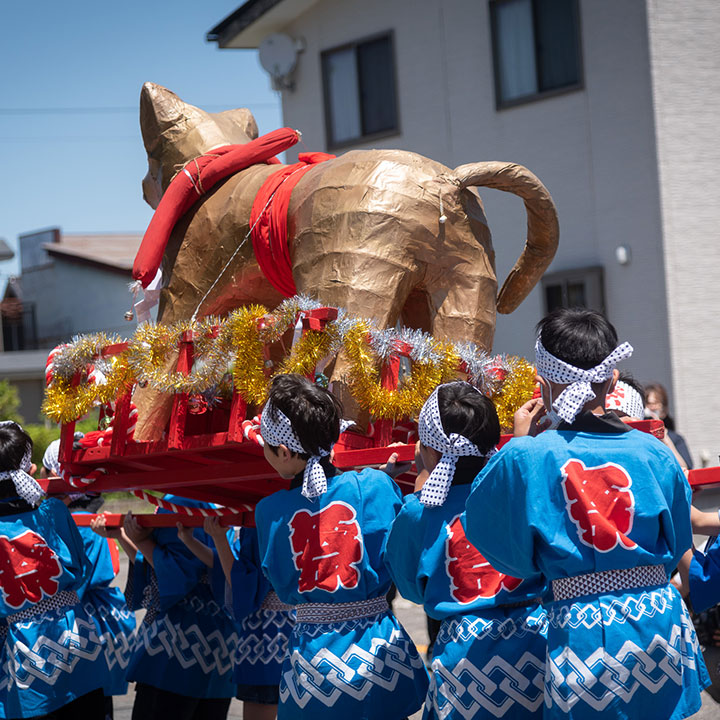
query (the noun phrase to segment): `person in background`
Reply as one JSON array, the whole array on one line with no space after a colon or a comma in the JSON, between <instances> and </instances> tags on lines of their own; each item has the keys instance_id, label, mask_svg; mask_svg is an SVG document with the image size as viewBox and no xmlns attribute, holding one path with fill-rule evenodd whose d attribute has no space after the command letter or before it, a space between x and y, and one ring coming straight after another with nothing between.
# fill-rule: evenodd
<instances>
[{"instance_id":1,"label":"person in background","mask_svg":"<svg viewBox=\"0 0 720 720\"><path fill-rule=\"evenodd\" d=\"M615 328L600 313L583 309L560 309L548 314L537 327L536 360L543 408L557 429L538 433L531 422L525 437L515 437L490 459L475 482L466 505L465 527L467 538L498 571L523 579L541 573L552 586L552 601L546 603L548 622L545 680L545 718L644 718L680 720L700 710L701 690L710 683L687 607L667 578L692 542L690 519L690 489L683 472L668 448L651 436L630 427L605 408L606 395L612 392L619 376L615 366L633 353L629 343L619 344Z\"/></svg>"},{"instance_id":2,"label":"person in background","mask_svg":"<svg viewBox=\"0 0 720 720\"><path fill-rule=\"evenodd\" d=\"M104 720L105 700L102 688L108 683L107 668L101 657L105 649L104 639L98 635L96 623L81 597L93 572L77 528L65 505L53 497L42 502L44 492L32 476L37 468L31 462L32 440L15 422L2 422L0 426L0 623L0 718L45 718L55 720Z\"/></svg>"},{"instance_id":3,"label":"person in background","mask_svg":"<svg viewBox=\"0 0 720 720\"><path fill-rule=\"evenodd\" d=\"M218 517L204 519L204 531L214 541L214 550L201 542L193 533L192 529L178 524L178 534L181 540L211 571L213 591L220 602L228 606L237 625L239 640L233 675L237 687L236 698L243 702L243 720L275 720L279 698L279 687L282 665L287 654L288 638L295 621L294 608L281 602L260 569L260 561L255 528L226 528L221 526Z\"/></svg>"},{"instance_id":4,"label":"person in background","mask_svg":"<svg viewBox=\"0 0 720 720\"><path fill-rule=\"evenodd\" d=\"M666 433L673 446L684 461L684 467L691 470L693 467L692 457L684 437L676 431L674 419L669 413L668 394L664 386L658 383L650 383L645 385L646 406L645 407L647 417L656 417L664 422L666 429Z\"/></svg>"},{"instance_id":5,"label":"person in background","mask_svg":"<svg viewBox=\"0 0 720 720\"><path fill-rule=\"evenodd\" d=\"M385 546L391 525L402 504L400 490L387 473L372 469L339 473L330 461L330 453L340 434L341 405L328 391L300 375L279 375L273 379L260 422L266 460L291 486L260 500L255 512L261 567L282 602L295 606L297 615L280 681L279 720L319 720L401 720L421 708L428 688L427 671L410 637L389 610L386 597L391 580L384 562Z\"/></svg>"},{"instance_id":6,"label":"person in background","mask_svg":"<svg viewBox=\"0 0 720 720\"><path fill-rule=\"evenodd\" d=\"M394 522L387 542L386 563L402 597L424 606L426 613L442 622L431 660L432 675L423 718L427 720L465 720L485 718L541 718L543 714L543 685L546 645L545 637L547 620L539 599L547 587L540 575L522 580L497 572L466 538L461 519L472 483L500 440L500 426L494 404L469 383L455 382L439 386L425 403L418 420L419 438L415 464L419 471L416 493L405 497L403 507ZM479 683L484 691L472 692ZM511 685L504 681L512 676Z\"/></svg>"},{"instance_id":7,"label":"person in background","mask_svg":"<svg viewBox=\"0 0 720 720\"><path fill-rule=\"evenodd\" d=\"M86 608L93 607L91 615L97 626L98 635L106 642L103 658L107 666L108 681L103 690L105 697L106 720L113 718L113 696L126 695L128 687L126 673L131 654L135 627L135 614L127 608L123 594L119 588L111 586L119 567L116 542L98 536L91 527L79 527L85 553L92 567L92 571L82 592L82 598ZM97 513L104 501L100 495L71 493L58 497L71 511L80 514ZM58 457L60 440L55 440L48 447L43 457L43 466L46 476L61 476L61 469Z\"/></svg>"},{"instance_id":8,"label":"person in background","mask_svg":"<svg viewBox=\"0 0 720 720\"><path fill-rule=\"evenodd\" d=\"M175 720L224 720L235 692L232 673L238 638L234 623L223 606L217 603L212 592L207 568L179 539L176 527L145 528L128 512L122 528L108 529L99 515L93 529L118 540L128 554L130 566L125 594L128 607L134 610L146 609L145 617L136 634L137 638L127 673L128 681L136 683L136 694L131 720L155 720L160 717ZM207 503L166 495L164 500L193 507L208 507ZM195 529L199 538L206 546L211 542L201 529ZM168 512L159 508L158 515Z\"/></svg>"}]
</instances>

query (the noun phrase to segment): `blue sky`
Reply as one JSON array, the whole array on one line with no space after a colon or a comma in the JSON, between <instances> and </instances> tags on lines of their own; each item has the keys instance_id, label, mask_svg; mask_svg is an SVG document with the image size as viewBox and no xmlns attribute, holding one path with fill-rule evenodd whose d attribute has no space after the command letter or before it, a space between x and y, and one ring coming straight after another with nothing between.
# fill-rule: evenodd
<instances>
[{"instance_id":1,"label":"blue sky","mask_svg":"<svg viewBox=\"0 0 720 720\"><path fill-rule=\"evenodd\" d=\"M260 68L255 50L219 50L215 43L206 43L204 34L241 4L243 0L177 0L173 2L127 0L117 3L77 0L61 3L44 0L37 2L0 2L0 58L3 70L0 85L0 153L3 169L0 198L0 234L14 247L18 234L56 225L66 232L144 232L152 212L142 199L140 183L147 167L138 122L138 102L142 83L149 80L164 85L192 104L214 111L243 106L254 112L261 134L281 126L280 98L271 90L268 75ZM16 270L15 261L0 264L0 284Z\"/></svg>"}]
</instances>

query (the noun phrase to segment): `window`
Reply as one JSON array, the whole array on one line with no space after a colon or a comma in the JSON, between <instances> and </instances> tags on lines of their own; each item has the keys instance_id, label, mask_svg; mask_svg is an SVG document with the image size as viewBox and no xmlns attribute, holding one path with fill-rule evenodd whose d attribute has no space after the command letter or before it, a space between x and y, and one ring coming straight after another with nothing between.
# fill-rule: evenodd
<instances>
[{"instance_id":1,"label":"window","mask_svg":"<svg viewBox=\"0 0 720 720\"><path fill-rule=\"evenodd\" d=\"M397 133L399 129L397 108L393 40L392 34L388 33L324 52L321 56L325 105L327 144L331 148Z\"/></svg>"},{"instance_id":2,"label":"window","mask_svg":"<svg viewBox=\"0 0 720 720\"><path fill-rule=\"evenodd\" d=\"M23 302L14 297L6 297L0 304L0 321L2 328L3 351L16 351L37 349L37 339L35 303Z\"/></svg>"},{"instance_id":3,"label":"window","mask_svg":"<svg viewBox=\"0 0 720 720\"><path fill-rule=\"evenodd\" d=\"M547 274L543 277L542 283L546 314L558 308L583 307L601 312L605 312L603 270L600 266Z\"/></svg>"},{"instance_id":4,"label":"window","mask_svg":"<svg viewBox=\"0 0 720 720\"><path fill-rule=\"evenodd\" d=\"M496 102L498 108L515 105L547 95L582 87L582 78L579 33L579 17L577 0L492 0L490 5L495 77Z\"/></svg>"}]
</instances>

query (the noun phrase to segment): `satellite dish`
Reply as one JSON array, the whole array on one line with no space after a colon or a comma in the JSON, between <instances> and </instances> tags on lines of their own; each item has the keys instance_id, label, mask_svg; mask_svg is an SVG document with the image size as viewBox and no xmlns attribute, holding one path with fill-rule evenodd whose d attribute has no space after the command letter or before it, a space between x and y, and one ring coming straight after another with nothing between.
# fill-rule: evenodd
<instances>
[{"instance_id":1,"label":"satellite dish","mask_svg":"<svg viewBox=\"0 0 720 720\"><path fill-rule=\"evenodd\" d=\"M13 258L15 253L9 246L5 240L5 239L0 237L0 261L4 261L9 260Z\"/></svg>"},{"instance_id":2,"label":"satellite dish","mask_svg":"<svg viewBox=\"0 0 720 720\"><path fill-rule=\"evenodd\" d=\"M271 77L274 89L293 89L293 84L289 78L296 66L299 49L298 43L288 35L281 33L274 33L263 39L259 46L259 56L260 64Z\"/></svg>"}]
</instances>

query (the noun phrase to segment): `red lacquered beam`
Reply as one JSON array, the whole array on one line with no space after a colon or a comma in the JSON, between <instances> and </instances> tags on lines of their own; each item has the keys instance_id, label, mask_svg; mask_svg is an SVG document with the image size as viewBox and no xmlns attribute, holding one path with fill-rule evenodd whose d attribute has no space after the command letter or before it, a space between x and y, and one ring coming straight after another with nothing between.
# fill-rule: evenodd
<instances>
[{"instance_id":1,"label":"red lacquered beam","mask_svg":"<svg viewBox=\"0 0 720 720\"><path fill-rule=\"evenodd\" d=\"M203 527L204 517L188 515L182 513L132 514L141 527L162 528L175 527L178 522L187 527ZM82 527L90 527L92 519L103 515L106 519L106 528L119 528L123 526L125 515L120 513L109 513L93 514L79 513L73 515L76 525ZM253 513L241 513L241 514L220 518L220 525L225 527L242 525L248 526Z\"/></svg>"},{"instance_id":2,"label":"red lacquered beam","mask_svg":"<svg viewBox=\"0 0 720 720\"><path fill-rule=\"evenodd\" d=\"M709 467L705 468L695 469L689 471L688 479L690 484L693 489L708 489L712 487L720 487L720 467Z\"/></svg>"}]
</instances>

